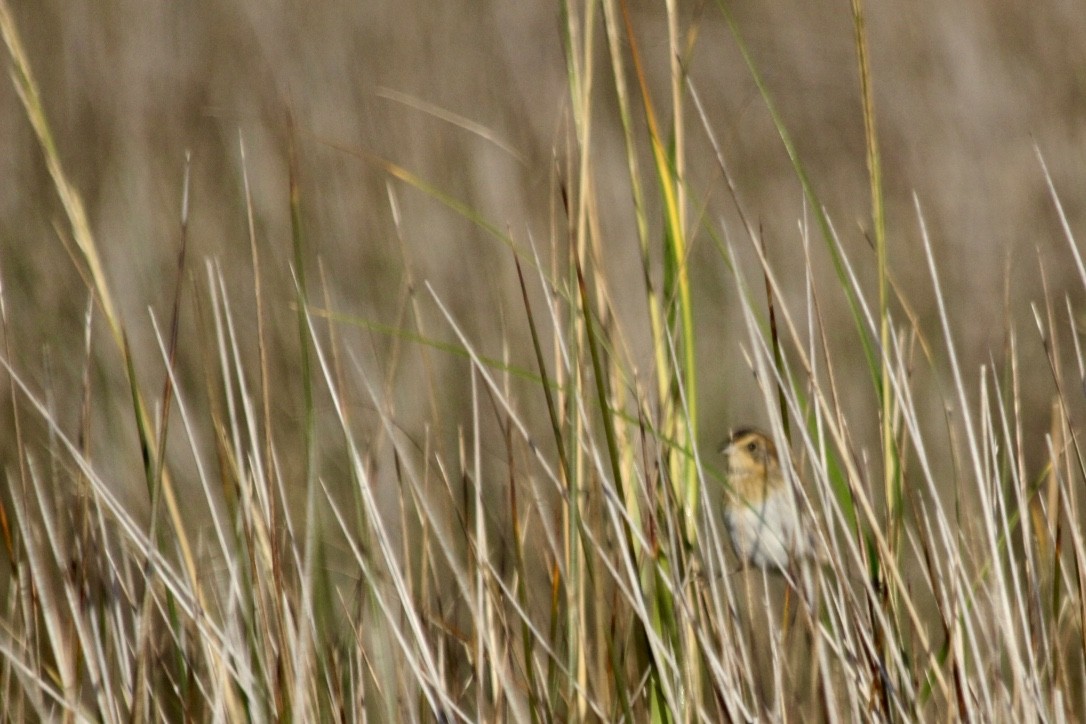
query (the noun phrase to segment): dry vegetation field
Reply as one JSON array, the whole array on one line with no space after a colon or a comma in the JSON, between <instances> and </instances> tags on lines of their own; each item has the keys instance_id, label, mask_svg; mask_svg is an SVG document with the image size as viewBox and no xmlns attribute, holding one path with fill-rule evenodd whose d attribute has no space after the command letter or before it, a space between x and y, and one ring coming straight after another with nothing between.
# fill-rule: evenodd
<instances>
[{"instance_id":1,"label":"dry vegetation field","mask_svg":"<svg viewBox=\"0 0 1086 724\"><path fill-rule=\"evenodd\" d=\"M424 721L1083 720L1086 716L1086 353L1086 15L1077 1L851 2L376 0L355 3L0 0L0 456L0 721ZM750 424L771 431L823 559L814 597L796 593L797 571L765 572L738 565L720 517L728 482L719 448L732 429Z\"/></svg>"}]
</instances>

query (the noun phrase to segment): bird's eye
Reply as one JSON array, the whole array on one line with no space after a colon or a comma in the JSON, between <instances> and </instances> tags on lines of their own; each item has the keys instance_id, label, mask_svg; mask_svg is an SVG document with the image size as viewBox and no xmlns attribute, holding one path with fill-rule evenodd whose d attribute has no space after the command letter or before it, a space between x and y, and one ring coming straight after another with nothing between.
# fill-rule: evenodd
<instances>
[{"instance_id":1,"label":"bird's eye","mask_svg":"<svg viewBox=\"0 0 1086 724\"><path fill-rule=\"evenodd\" d=\"M748 451L752 453L756 452L757 448L758 447L756 442L753 441L748 443L746 447L747 447Z\"/></svg>"}]
</instances>

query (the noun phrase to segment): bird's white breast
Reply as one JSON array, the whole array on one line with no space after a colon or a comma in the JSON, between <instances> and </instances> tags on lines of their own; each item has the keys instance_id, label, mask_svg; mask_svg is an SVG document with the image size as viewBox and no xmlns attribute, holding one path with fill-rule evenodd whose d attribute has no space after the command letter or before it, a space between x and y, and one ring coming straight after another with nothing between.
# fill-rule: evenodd
<instances>
[{"instance_id":1,"label":"bird's white breast","mask_svg":"<svg viewBox=\"0 0 1086 724\"><path fill-rule=\"evenodd\" d=\"M795 504L787 488L773 491L761 504L731 506L725 512L725 522L737 555L742 560L758 567L784 569L788 568L791 560L806 558L812 554L813 546L809 531L804 529L796 512Z\"/></svg>"}]
</instances>

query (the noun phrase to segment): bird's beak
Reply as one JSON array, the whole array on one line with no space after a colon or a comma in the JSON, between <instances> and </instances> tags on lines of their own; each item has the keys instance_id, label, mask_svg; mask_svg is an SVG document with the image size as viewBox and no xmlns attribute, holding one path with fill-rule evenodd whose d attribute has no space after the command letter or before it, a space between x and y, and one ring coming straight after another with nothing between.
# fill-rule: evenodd
<instances>
[{"instance_id":1,"label":"bird's beak","mask_svg":"<svg viewBox=\"0 0 1086 724\"><path fill-rule=\"evenodd\" d=\"M732 440L734 436L734 430L729 428L728 438L721 442L718 448L718 453L729 455L733 452Z\"/></svg>"}]
</instances>

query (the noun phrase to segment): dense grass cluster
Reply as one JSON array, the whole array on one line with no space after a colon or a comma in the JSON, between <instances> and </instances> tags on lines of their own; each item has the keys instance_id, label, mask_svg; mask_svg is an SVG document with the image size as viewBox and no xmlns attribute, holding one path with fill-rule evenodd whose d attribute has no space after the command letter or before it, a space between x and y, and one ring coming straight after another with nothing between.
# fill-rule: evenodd
<instances>
[{"instance_id":1,"label":"dense grass cluster","mask_svg":"<svg viewBox=\"0 0 1086 724\"><path fill-rule=\"evenodd\" d=\"M703 8L724 18L787 154L806 210L792 238L773 249L758 226L685 65L698 40L668 1L666 54L645 51L624 0L560 7L568 80L569 123L555 147L551 226L543 236L498 221L380 154L341 143L334 151L383 175L397 231L403 194L421 195L502 245L508 277L490 318L470 321L405 258L394 319L374 320L332 297L323 260L307 244L306 201L321 185L298 170L316 142L284 112L291 249L274 248L260 233L243 133L239 138L238 214L247 220L245 287L215 259L193 259L187 245L192 209L188 176L183 185L177 263L146 329L121 315L94 230L54 140L41 93L6 1L0 0L0 22L13 82L63 214L55 235L86 283L87 305L82 339L64 340L64 355L84 370L80 399L56 402L47 376L10 342L16 315L1 296L4 377L12 402L3 423L12 439L0 510L6 577L0 581L0 720L448 721L1061 720L1086 717L1086 548L1082 488L1086 470L1078 433L1086 368L1079 331L1086 267L1041 152L1037 176L1062 227L1060 259L1082 278L1074 294L1049 293L1029 309L1033 327L1004 326L1005 347L980 368L962 362L939 251L918 197L910 214L920 276L901 284L891 263L875 100L862 1L851 4L869 191L868 248L849 253L724 2ZM759 420L776 437L826 563L813 570L815 596L797 595L797 573L738 569L720 518L721 460L706 442L728 427L705 419L702 381L721 372L701 358L695 311L704 309L691 268L694 241L711 248L715 272L739 310L721 354L741 359L760 404ZM626 176L599 179L593 122L605 92L621 117ZM116 454L102 460L91 441L106 435L96 383L111 375L125 383ZM605 182L631 198L633 238L605 238L599 187ZM714 152L712 189L690 181L688 135ZM396 391L411 386L431 415L421 428L402 421ZM1052 388L1051 413L1041 421L1026 414L1023 389ZM738 226L705 214L712 193L727 195ZM295 345L282 349L268 330L287 308ZM633 251L639 276L615 279L612 258ZM268 256L289 257L290 279L264 277ZM1022 346L1040 349L1047 366L1022 369ZM486 137L486 130L449 113L441 117ZM826 323L829 307L845 309L845 323ZM179 349L201 364L179 369ZM666 75L666 98L648 79Z\"/></svg>"}]
</instances>

